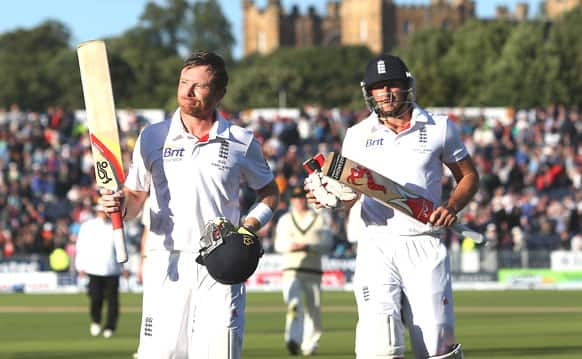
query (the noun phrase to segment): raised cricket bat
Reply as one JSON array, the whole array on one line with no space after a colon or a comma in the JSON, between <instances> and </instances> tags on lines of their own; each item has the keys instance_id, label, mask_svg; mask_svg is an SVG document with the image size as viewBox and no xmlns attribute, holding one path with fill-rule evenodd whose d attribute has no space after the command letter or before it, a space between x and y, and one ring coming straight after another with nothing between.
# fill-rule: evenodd
<instances>
[{"instance_id":1,"label":"raised cricket bat","mask_svg":"<svg viewBox=\"0 0 582 359\"><path fill-rule=\"evenodd\" d=\"M94 165L96 181L99 188L105 188L118 191L124 183L125 177L122 165L121 154L114 100L111 82L106 46L103 41L98 40L80 43L77 50L88 125ZM123 220L120 212L112 212L111 216L116 254L116 258L119 263L125 263L128 259L123 230Z\"/></svg>"},{"instance_id":2,"label":"raised cricket bat","mask_svg":"<svg viewBox=\"0 0 582 359\"><path fill-rule=\"evenodd\" d=\"M337 153L330 152L326 159L321 153L306 161L302 166L310 173L321 170L323 174L340 182L359 192L364 194L383 204L391 207L427 225L435 206L430 200L426 199L403 186ZM450 228L465 237L469 237L477 243L485 243L485 236L461 224L456 223Z\"/></svg>"}]
</instances>

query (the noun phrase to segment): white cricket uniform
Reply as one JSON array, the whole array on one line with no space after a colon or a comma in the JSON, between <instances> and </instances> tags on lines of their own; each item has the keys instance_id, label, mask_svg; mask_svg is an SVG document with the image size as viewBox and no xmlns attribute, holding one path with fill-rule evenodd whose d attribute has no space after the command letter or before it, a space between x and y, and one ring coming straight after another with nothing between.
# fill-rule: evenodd
<instances>
[{"instance_id":1,"label":"white cricket uniform","mask_svg":"<svg viewBox=\"0 0 582 359\"><path fill-rule=\"evenodd\" d=\"M138 358L191 358L228 359L240 357L244 328L245 306L245 284L225 285L218 283L208 275L206 267L196 263L200 238L206 223L218 217L225 217L233 223L240 223L239 190L242 176L252 189L259 189L272 182L273 176L262 155L260 146L249 130L231 124L217 113L217 118L207 138L199 139L185 131L178 109L171 119L146 127L140 135L134 149L133 160L125 185L129 189L150 192L150 223L146 249L148 258L144 267L144 288L142 320Z\"/></svg>"},{"instance_id":2,"label":"white cricket uniform","mask_svg":"<svg viewBox=\"0 0 582 359\"><path fill-rule=\"evenodd\" d=\"M401 315L403 313L410 332L412 346L417 359L446 353L454 343L454 317L449 260L446 249L432 228L363 195L361 213L361 218L365 226L363 233L358 238L358 250L354 280L354 287L358 308L359 319L356 332L356 353L359 358L380 357L389 358L404 356L404 325ZM430 200L438 207L441 200L441 180L443 173L443 163L457 162L469 155L454 125L446 116L431 114L415 105L409 128L398 135L379 122L375 112L360 123L347 130L342 149L342 155L403 185ZM378 333L381 337L370 339L370 333Z\"/></svg>"}]
</instances>

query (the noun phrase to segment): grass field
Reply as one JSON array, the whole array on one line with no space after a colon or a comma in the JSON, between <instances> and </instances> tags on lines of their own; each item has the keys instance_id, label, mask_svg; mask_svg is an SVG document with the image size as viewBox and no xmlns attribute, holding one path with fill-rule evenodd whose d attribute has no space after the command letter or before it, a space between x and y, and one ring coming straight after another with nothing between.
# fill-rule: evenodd
<instances>
[{"instance_id":1,"label":"grass field","mask_svg":"<svg viewBox=\"0 0 582 359\"><path fill-rule=\"evenodd\" d=\"M473 291L469 292L455 292L455 301L458 341L463 344L467 358L582 358L582 291L508 291L496 292ZM0 296L0 358L106 358L111 359L130 358L137 345L140 315L140 296L133 294L122 295L122 313L116 337L107 340L101 337L94 338L89 336L88 298L83 295L40 295L6 294ZM289 357L284 348L282 336L285 310L279 293L248 293L247 319L243 357L248 359L263 358L276 359ZM354 329L356 321L355 304L351 292L323 292L323 316L324 332L317 357L338 359L353 358Z\"/></svg>"}]
</instances>

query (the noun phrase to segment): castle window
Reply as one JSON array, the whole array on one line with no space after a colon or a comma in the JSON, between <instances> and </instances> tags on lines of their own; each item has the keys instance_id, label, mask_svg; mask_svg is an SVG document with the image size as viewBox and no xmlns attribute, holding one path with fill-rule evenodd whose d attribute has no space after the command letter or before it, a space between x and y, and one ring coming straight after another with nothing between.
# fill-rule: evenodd
<instances>
[{"instance_id":1,"label":"castle window","mask_svg":"<svg viewBox=\"0 0 582 359\"><path fill-rule=\"evenodd\" d=\"M360 22L360 29L359 33L360 37L360 41L366 41L368 38L368 30L367 23L366 19L361 19Z\"/></svg>"},{"instance_id":2,"label":"castle window","mask_svg":"<svg viewBox=\"0 0 582 359\"><path fill-rule=\"evenodd\" d=\"M265 32L261 31L259 31L257 37L257 44L258 52L263 53L264 53L267 51L266 44L266 36Z\"/></svg>"},{"instance_id":3,"label":"castle window","mask_svg":"<svg viewBox=\"0 0 582 359\"><path fill-rule=\"evenodd\" d=\"M405 34L409 34L413 32L414 32L414 23L411 22L407 20L405 20L403 24L403 33Z\"/></svg>"}]
</instances>

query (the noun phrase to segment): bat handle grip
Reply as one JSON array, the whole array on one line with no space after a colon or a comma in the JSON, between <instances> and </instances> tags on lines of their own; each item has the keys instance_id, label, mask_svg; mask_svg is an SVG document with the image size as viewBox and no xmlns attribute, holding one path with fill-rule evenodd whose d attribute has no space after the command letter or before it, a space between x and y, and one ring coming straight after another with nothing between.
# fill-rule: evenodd
<instances>
[{"instance_id":1,"label":"bat handle grip","mask_svg":"<svg viewBox=\"0 0 582 359\"><path fill-rule=\"evenodd\" d=\"M486 239L484 235L471 229L464 225L460 224L454 224L452 228L454 231L463 236L472 239L475 243L480 244L485 243Z\"/></svg>"},{"instance_id":2,"label":"bat handle grip","mask_svg":"<svg viewBox=\"0 0 582 359\"><path fill-rule=\"evenodd\" d=\"M127 253L123 227L123 220L120 211L111 213L111 218L113 230L113 235L116 254L116 258L118 263L124 263L128 261L128 257Z\"/></svg>"}]
</instances>

